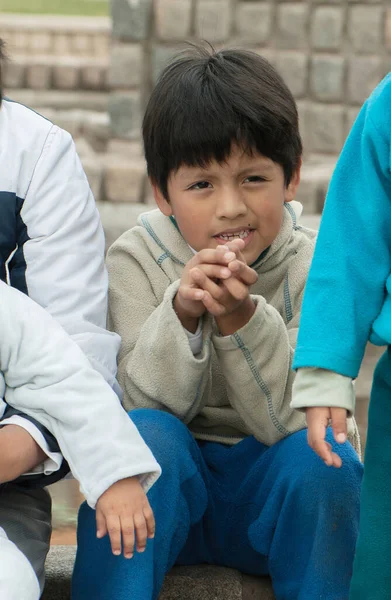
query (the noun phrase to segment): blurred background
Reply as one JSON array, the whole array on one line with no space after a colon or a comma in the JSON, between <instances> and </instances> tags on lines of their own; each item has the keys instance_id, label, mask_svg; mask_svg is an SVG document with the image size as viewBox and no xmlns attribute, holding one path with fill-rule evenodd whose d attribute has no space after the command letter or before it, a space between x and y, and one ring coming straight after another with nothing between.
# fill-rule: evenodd
<instances>
[{"instance_id":1,"label":"blurred background","mask_svg":"<svg viewBox=\"0 0 391 600\"><path fill-rule=\"evenodd\" d=\"M9 60L5 69L5 88L8 96L33 108L72 134L96 199L105 229L108 246L126 229L134 225L138 215L151 207L152 203L140 141L140 129L143 110L153 85L161 69L175 52L182 48L184 40L207 40L216 47L237 46L251 48L271 61L285 79L297 101L304 147L302 181L297 199L304 204L304 223L317 228L331 174L347 134L363 102L383 76L391 70L391 3L387 0L110 0L0 0L0 36L6 41ZM82 499L74 481L67 480L51 487L54 503L54 543L74 543L76 512ZM357 417L365 446L367 407L373 368L382 349L369 346L357 384Z\"/></svg>"}]
</instances>

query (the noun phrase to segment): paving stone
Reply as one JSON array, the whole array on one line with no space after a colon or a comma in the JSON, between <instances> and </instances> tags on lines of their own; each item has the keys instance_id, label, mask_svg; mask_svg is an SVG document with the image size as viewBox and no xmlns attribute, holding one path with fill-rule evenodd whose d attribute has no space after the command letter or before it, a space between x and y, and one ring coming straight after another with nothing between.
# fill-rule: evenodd
<instances>
[{"instance_id":1,"label":"paving stone","mask_svg":"<svg viewBox=\"0 0 391 600\"><path fill-rule=\"evenodd\" d=\"M326 55L312 56L311 63L311 91L316 100L332 102L342 101L344 97L344 86L345 64L345 60L342 56Z\"/></svg>"},{"instance_id":2,"label":"paving stone","mask_svg":"<svg viewBox=\"0 0 391 600\"><path fill-rule=\"evenodd\" d=\"M179 45L173 46L154 46L152 50L152 74L153 82L156 82L161 72L164 68L178 52L181 48L183 49L183 45Z\"/></svg>"},{"instance_id":3,"label":"paving stone","mask_svg":"<svg viewBox=\"0 0 391 600\"><path fill-rule=\"evenodd\" d=\"M304 49L307 43L307 27L309 15L309 6L304 2L302 3L282 4L278 6L277 13L277 27L276 36L278 46L283 49Z\"/></svg>"},{"instance_id":4,"label":"paving stone","mask_svg":"<svg viewBox=\"0 0 391 600\"><path fill-rule=\"evenodd\" d=\"M143 198L144 187L146 178L146 167L145 162L142 158L138 159L121 157L117 155L112 156L108 155L104 159L104 195L107 200L115 203L140 202Z\"/></svg>"},{"instance_id":5,"label":"paving stone","mask_svg":"<svg viewBox=\"0 0 391 600\"><path fill-rule=\"evenodd\" d=\"M139 138L141 129L141 119L140 96L138 91L130 92L117 92L110 95L108 107L110 118L112 134L116 137L130 139Z\"/></svg>"},{"instance_id":6,"label":"paving stone","mask_svg":"<svg viewBox=\"0 0 391 600\"><path fill-rule=\"evenodd\" d=\"M238 4L236 16L237 32L240 37L246 44L250 43L266 44L271 35L272 13L272 7L270 4L246 1Z\"/></svg>"},{"instance_id":7,"label":"paving stone","mask_svg":"<svg viewBox=\"0 0 391 600\"><path fill-rule=\"evenodd\" d=\"M313 104L309 108L309 143L311 152L328 153L332 153L336 154L340 152L344 141L344 108L341 106Z\"/></svg>"},{"instance_id":8,"label":"paving stone","mask_svg":"<svg viewBox=\"0 0 391 600\"><path fill-rule=\"evenodd\" d=\"M361 53L372 53L379 52L383 43L383 6L354 6L349 9L348 21L348 37L354 52Z\"/></svg>"},{"instance_id":9,"label":"paving stone","mask_svg":"<svg viewBox=\"0 0 391 600\"><path fill-rule=\"evenodd\" d=\"M7 89L15 87L20 88L24 87L25 83L26 70L25 65L18 62L14 60L10 60L4 63L4 75L3 73L4 87Z\"/></svg>"},{"instance_id":10,"label":"paving stone","mask_svg":"<svg viewBox=\"0 0 391 600\"><path fill-rule=\"evenodd\" d=\"M200 40L206 40L211 43L222 42L228 39L230 34L232 22L231 0L198 0L196 5L195 22L195 31L196 37Z\"/></svg>"},{"instance_id":11,"label":"paving stone","mask_svg":"<svg viewBox=\"0 0 391 600\"><path fill-rule=\"evenodd\" d=\"M160 40L165 41L172 41L185 39L190 35L192 11L192 0L155 0L154 9L155 29Z\"/></svg>"},{"instance_id":12,"label":"paving stone","mask_svg":"<svg viewBox=\"0 0 391 600\"><path fill-rule=\"evenodd\" d=\"M139 86L142 81L143 69L142 71L143 61L142 50L139 44L114 44L112 48L109 72L108 77L109 86L114 89L126 89Z\"/></svg>"},{"instance_id":13,"label":"paving stone","mask_svg":"<svg viewBox=\"0 0 391 600\"><path fill-rule=\"evenodd\" d=\"M295 98L300 98L305 95L307 90L308 70L308 58L307 54L303 52L290 51L288 52L279 52L276 54L275 65L281 75L291 91Z\"/></svg>"},{"instance_id":14,"label":"paving stone","mask_svg":"<svg viewBox=\"0 0 391 600\"><path fill-rule=\"evenodd\" d=\"M343 40L344 14L343 8L337 7L322 6L315 9L312 17L311 30L311 43L313 48L317 50L340 50Z\"/></svg>"},{"instance_id":15,"label":"paving stone","mask_svg":"<svg viewBox=\"0 0 391 600\"><path fill-rule=\"evenodd\" d=\"M26 82L27 86L33 89L49 89L52 84L52 68L50 64L45 64L36 64L26 66Z\"/></svg>"},{"instance_id":16,"label":"paving stone","mask_svg":"<svg viewBox=\"0 0 391 600\"><path fill-rule=\"evenodd\" d=\"M349 59L348 66L348 78L347 82L348 90L348 99L351 103L355 103L361 105L380 81L382 76L382 62L380 57L374 56L365 56L367 57L354 56Z\"/></svg>"},{"instance_id":17,"label":"paving stone","mask_svg":"<svg viewBox=\"0 0 391 600\"><path fill-rule=\"evenodd\" d=\"M385 40L386 48L391 51L391 8L388 8L386 12L385 19Z\"/></svg>"},{"instance_id":18,"label":"paving stone","mask_svg":"<svg viewBox=\"0 0 391 600\"><path fill-rule=\"evenodd\" d=\"M80 70L77 65L65 64L57 63L59 64L54 65L52 71L53 80L53 84L56 89L75 89L79 88L81 80L81 75Z\"/></svg>"},{"instance_id":19,"label":"paving stone","mask_svg":"<svg viewBox=\"0 0 391 600\"><path fill-rule=\"evenodd\" d=\"M54 110L82 109L94 111L107 111L109 96L107 92L93 92L86 90L71 91L20 89L7 89L9 97L42 113L47 109Z\"/></svg>"},{"instance_id":20,"label":"paving stone","mask_svg":"<svg viewBox=\"0 0 391 600\"><path fill-rule=\"evenodd\" d=\"M142 40L147 39L149 34L149 24L153 0L111 0L111 10L113 26L113 37L117 39L121 39L125 41Z\"/></svg>"}]
</instances>

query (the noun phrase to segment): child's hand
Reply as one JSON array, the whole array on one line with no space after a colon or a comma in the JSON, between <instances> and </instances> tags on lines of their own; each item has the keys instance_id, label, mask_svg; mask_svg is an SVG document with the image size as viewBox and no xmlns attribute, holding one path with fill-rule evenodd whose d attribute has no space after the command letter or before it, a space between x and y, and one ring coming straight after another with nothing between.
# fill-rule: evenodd
<instances>
[{"instance_id":1,"label":"child's hand","mask_svg":"<svg viewBox=\"0 0 391 600\"><path fill-rule=\"evenodd\" d=\"M199 317L203 315L206 309L204 301L206 294L201 282L208 282L212 283L218 280L225 280L233 275L227 265L236 258L236 254L229 250L227 246L220 246L216 249L205 249L200 251L188 262L183 271L179 288L174 301L174 308L183 326L190 331L195 331L197 327Z\"/></svg>"},{"instance_id":2,"label":"child's hand","mask_svg":"<svg viewBox=\"0 0 391 600\"><path fill-rule=\"evenodd\" d=\"M116 482L99 497L96 507L97 537L102 538L108 533L113 554L121 555L121 535L122 537L122 547L125 558L132 558L134 553L135 538L136 536L136 548L138 552L142 552L146 549L147 538L154 538L155 524L153 513L147 498L137 477L131 477Z\"/></svg>"},{"instance_id":3,"label":"child's hand","mask_svg":"<svg viewBox=\"0 0 391 600\"><path fill-rule=\"evenodd\" d=\"M330 419L335 440L339 443L344 443L347 439L347 413L346 409L340 408L316 407L306 408L306 416L308 428L308 442L310 446L319 456L324 461L327 466L333 466L337 468L341 467L342 461L340 457L331 450L331 445L325 441L326 432Z\"/></svg>"}]
</instances>

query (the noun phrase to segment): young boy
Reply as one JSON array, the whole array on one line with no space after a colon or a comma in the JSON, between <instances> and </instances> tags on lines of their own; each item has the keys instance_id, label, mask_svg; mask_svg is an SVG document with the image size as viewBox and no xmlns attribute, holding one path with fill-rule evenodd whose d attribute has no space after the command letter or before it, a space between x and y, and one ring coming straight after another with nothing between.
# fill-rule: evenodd
<instances>
[{"instance_id":1,"label":"young boy","mask_svg":"<svg viewBox=\"0 0 391 600\"><path fill-rule=\"evenodd\" d=\"M119 337L105 330L107 311L107 275L104 265L104 235L95 202L70 135L27 107L3 97L1 71L4 61L3 44L0 39L0 279L28 295L50 313L84 352L91 364L109 384L119 389L116 383L116 356L119 346ZM51 524L51 507L49 493L42 487L26 494L19 486L8 484L0 492L0 526L4 528L9 538L24 552L34 568L42 590L44 581L44 564L49 545ZM19 448L21 435L34 455L41 457L41 463L29 477L30 485L35 478L43 486L62 478L68 469L55 439L36 419L7 404L2 423L8 425L7 434L12 448ZM8 577L8 572L0 567L0 584L3 577ZM24 516L24 527L19 526L21 510Z\"/></svg>"},{"instance_id":2,"label":"young boy","mask_svg":"<svg viewBox=\"0 0 391 600\"><path fill-rule=\"evenodd\" d=\"M148 537L154 534L154 519L145 493L159 476L160 468L110 387L92 367L84 354L47 312L21 293L0 282L0 399L0 413L4 412L5 402L29 415L41 424L58 442L62 453L79 482L89 505L96 509L97 533L99 538L109 532L114 554L120 554L122 533L124 554L128 556L133 553L135 529L138 549L142 550ZM22 548L18 548L0 528L0 597L9 600L39 600L40 590L38 579ZM16 426L20 444L18 448L11 447L10 426L0 428L0 485L13 480L19 475L33 468L43 460L21 428ZM46 516L44 507L34 501L34 489L27 477L18 479L13 485L26 500L22 503L18 502L12 507L18 518L18 527L24 530L26 546L33 534L40 536L40 530L31 531L25 513L32 510L36 519Z\"/></svg>"},{"instance_id":3,"label":"young boy","mask_svg":"<svg viewBox=\"0 0 391 600\"><path fill-rule=\"evenodd\" d=\"M73 600L120 598L157 599L166 573L175 564L211 563L236 568L248 573L271 575L277 600L346 600L357 532L361 464L350 443L340 448L345 462L340 470L330 470L313 455L306 443L305 416L289 408L293 376L291 368L304 285L312 255L315 233L297 225L301 207L293 201L299 183L302 148L295 101L273 66L253 52L234 50L214 52L199 49L177 58L162 74L147 107L143 128L146 159L158 209L142 216L138 226L124 234L112 247L109 257L109 312L112 327L123 339L119 360L119 381L124 389L124 404L160 462L163 474L148 496L157 521L156 538L144 554L129 562L111 558L107 543L95 540L92 511L83 505L79 517L78 550L73 583Z\"/></svg>"},{"instance_id":4,"label":"young boy","mask_svg":"<svg viewBox=\"0 0 391 600\"><path fill-rule=\"evenodd\" d=\"M346 435L346 415L354 413L355 403L353 380L357 376L368 339L377 345L389 345L375 372L370 404L361 507L360 529L350 596L351 600L389 600L391 584L389 561L391 549L391 530L389 518L391 511L391 492L389 482L391 470L391 353L391 285L391 75L388 75L378 86L363 106L345 144L332 178L322 219L317 247L306 290L299 340L294 365L298 368L293 405L306 410L312 448L329 464L340 464L341 458L332 454L324 441L324 425L331 418L342 440Z\"/></svg>"}]
</instances>

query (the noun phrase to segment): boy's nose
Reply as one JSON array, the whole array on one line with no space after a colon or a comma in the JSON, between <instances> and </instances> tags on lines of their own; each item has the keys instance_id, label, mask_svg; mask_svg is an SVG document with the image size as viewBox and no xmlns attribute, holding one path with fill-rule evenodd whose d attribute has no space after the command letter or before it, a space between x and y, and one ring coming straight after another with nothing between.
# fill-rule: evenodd
<instances>
[{"instance_id":1,"label":"boy's nose","mask_svg":"<svg viewBox=\"0 0 391 600\"><path fill-rule=\"evenodd\" d=\"M240 216L245 215L247 211L247 207L242 196L239 191L233 190L223 190L218 199L216 210L216 216L222 219L233 220Z\"/></svg>"}]
</instances>

